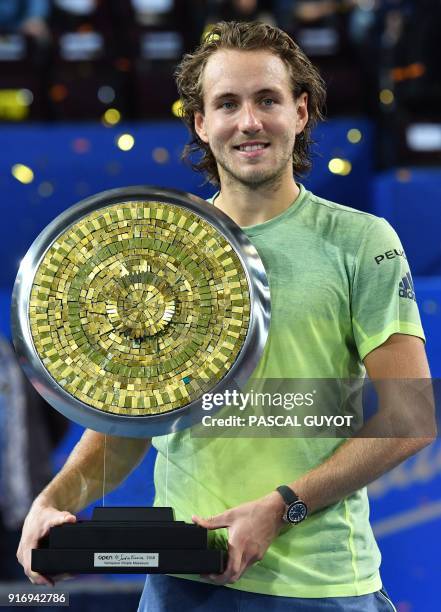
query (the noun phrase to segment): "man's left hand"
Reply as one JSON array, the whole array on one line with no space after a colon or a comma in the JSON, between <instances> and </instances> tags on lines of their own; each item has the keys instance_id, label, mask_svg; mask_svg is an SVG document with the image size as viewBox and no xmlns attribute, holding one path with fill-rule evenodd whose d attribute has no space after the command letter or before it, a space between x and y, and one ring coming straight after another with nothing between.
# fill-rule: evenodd
<instances>
[{"instance_id":1,"label":"man's left hand","mask_svg":"<svg viewBox=\"0 0 441 612\"><path fill-rule=\"evenodd\" d=\"M272 542L278 535L280 531L285 524L282 519L285 505L279 493L275 491L268 495L255 501L245 503L230 509L220 514L207 519L194 515L192 519L194 523L211 530L226 527L228 531L228 560L226 570L221 574L211 574L203 577L218 585L236 582L253 563L261 560Z\"/></svg>"}]
</instances>

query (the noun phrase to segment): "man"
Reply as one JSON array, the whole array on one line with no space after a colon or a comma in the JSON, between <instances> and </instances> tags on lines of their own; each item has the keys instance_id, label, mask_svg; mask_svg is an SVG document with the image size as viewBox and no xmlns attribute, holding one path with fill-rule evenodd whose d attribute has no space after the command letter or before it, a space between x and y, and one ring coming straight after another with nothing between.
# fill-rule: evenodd
<instances>
[{"instance_id":1,"label":"man","mask_svg":"<svg viewBox=\"0 0 441 612\"><path fill-rule=\"evenodd\" d=\"M429 378L421 327L415 300L399 295L399 282L410 272L403 256L378 264L374 257L392 249L402 250L397 236L384 220L318 198L296 183L295 175L307 168L312 126L320 117L325 95L320 76L295 43L282 31L260 23L219 23L193 55L185 56L176 74L183 105L183 117L194 136L185 154L200 150L203 157L194 165L221 187L212 203L240 224L259 252L269 276L273 311L269 338L254 378L361 378L366 371L371 378ZM217 543L228 545L228 565L222 576L148 576L139 609L160 612L173 609L218 611L222 609L315 611L319 610L382 611L395 609L382 590L379 573L380 555L369 524L365 485L430 443L433 438L379 439L361 437L345 440L330 438L196 438L189 430L152 440L159 453L155 465L156 505L173 505L180 520L192 520L210 529ZM30 571L30 550L52 525L75 520L74 513L100 495L102 487L103 436L87 430L62 471L35 501L25 524L18 556L31 580L42 585L52 580ZM141 459L149 445L147 441L107 437L107 473L113 476L109 488L116 486ZM296 498L304 502L298 525L287 527L283 516Z\"/></svg>"}]
</instances>

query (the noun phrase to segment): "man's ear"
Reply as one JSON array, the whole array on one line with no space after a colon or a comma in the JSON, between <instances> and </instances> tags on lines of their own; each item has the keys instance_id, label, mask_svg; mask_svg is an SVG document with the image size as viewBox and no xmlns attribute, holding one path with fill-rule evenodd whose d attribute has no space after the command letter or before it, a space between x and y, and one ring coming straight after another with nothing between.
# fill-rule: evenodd
<instances>
[{"instance_id":1,"label":"man's ear","mask_svg":"<svg viewBox=\"0 0 441 612\"><path fill-rule=\"evenodd\" d=\"M308 109L308 95L305 91L296 99L297 117L296 134L300 134L305 127L307 123L309 118Z\"/></svg>"},{"instance_id":2,"label":"man's ear","mask_svg":"<svg viewBox=\"0 0 441 612\"><path fill-rule=\"evenodd\" d=\"M208 144L208 137L205 128L205 120L204 115L200 111L196 111L194 117L194 124L195 130L198 136L204 143Z\"/></svg>"}]
</instances>

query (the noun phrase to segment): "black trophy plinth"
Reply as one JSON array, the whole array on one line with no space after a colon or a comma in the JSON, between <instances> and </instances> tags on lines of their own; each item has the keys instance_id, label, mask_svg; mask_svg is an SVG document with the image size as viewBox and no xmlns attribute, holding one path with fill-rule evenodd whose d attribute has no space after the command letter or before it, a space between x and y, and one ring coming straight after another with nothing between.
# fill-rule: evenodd
<instances>
[{"instance_id":1,"label":"black trophy plinth","mask_svg":"<svg viewBox=\"0 0 441 612\"><path fill-rule=\"evenodd\" d=\"M174 520L173 508L101 507L94 509L91 521L80 521L52 527L47 537L41 543L41 548L32 550L32 570L47 575L67 573L197 573L202 574L223 572L226 559L226 551L209 549L208 544L207 530L196 525Z\"/></svg>"}]
</instances>

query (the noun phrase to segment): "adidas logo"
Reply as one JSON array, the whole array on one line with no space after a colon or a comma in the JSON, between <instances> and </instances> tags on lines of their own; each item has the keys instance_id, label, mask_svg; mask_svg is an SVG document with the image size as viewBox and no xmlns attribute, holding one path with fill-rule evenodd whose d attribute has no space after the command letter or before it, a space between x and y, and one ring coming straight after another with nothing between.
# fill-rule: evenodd
<instances>
[{"instance_id":1,"label":"adidas logo","mask_svg":"<svg viewBox=\"0 0 441 612\"><path fill-rule=\"evenodd\" d=\"M399 296L401 297L410 299L416 301L415 291L412 279L410 272L407 273L402 279L399 284Z\"/></svg>"}]
</instances>

